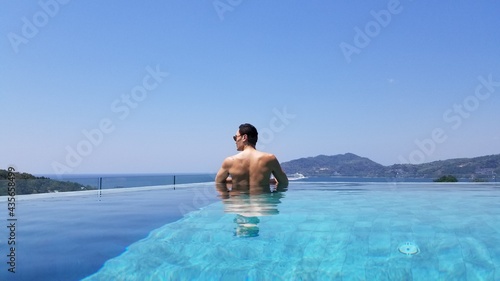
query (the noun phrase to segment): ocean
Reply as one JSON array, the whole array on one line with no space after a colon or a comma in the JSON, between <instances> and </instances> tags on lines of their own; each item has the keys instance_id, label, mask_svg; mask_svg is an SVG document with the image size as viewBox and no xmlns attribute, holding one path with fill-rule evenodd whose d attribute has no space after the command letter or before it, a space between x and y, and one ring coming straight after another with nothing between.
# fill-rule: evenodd
<instances>
[{"instance_id":1,"label":"ocean","mask_svg":"<svg viewBox=\"0 0 500 281\"><path fill-rule=\"evenodd\" d=\"M82 174L70 174L62 176L52 175L39 175L55 180L75 182L83 185L84 186L90 186L96 189L127 188L132 187L154 186L169 185L197 183L210 182L214 181L215 174L206 173L204 174L191 174L187 173L185 174Z\"/></svg>"}]
</instances>

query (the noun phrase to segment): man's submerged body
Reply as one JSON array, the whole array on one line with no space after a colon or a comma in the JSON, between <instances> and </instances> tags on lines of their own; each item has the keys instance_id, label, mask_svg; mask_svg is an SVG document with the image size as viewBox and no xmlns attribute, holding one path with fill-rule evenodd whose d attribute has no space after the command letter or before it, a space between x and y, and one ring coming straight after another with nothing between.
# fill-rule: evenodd
<instances>
[{"instance_id":1,"label":"man's submerged body","mask_svg":"<svg viewBox=\"0 0 500 281\"><path fill-rule=\"evenodd\" d=\"M247 146L243 151L233 156L227 158L223 161L222 166L215 179L216 183L222 183L226 182L228 176L231 176L231 182L235 185L242 185L258 186L269 185L271 173L279 184L288 184L288 180L285 174L282 170L276 157L272 154L261 152L250 146Z\"/></svg>"}]
</instances>

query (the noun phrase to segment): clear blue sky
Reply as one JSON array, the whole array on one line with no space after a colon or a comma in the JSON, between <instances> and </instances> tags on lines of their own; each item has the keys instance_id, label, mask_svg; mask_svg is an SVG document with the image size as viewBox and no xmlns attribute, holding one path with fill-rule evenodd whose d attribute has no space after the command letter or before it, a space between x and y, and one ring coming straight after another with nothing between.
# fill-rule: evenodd
<instances>
[{"instance_id":1,"label":"clear blue sky","mask_svg":"<svg viewBox=\"0 0 500 281\"><path fill-rule=\"evenodd\" d=\"M232 138L239 124L247 122L254 124L262 134L257 148L274 153L281 162L308 156L354 153L385 165L400 163L417 163L461 157L472 157L500 153L500 34L500 1L488 1L250 1L246 0L156 1L42 1L0 1L0 42L0 169L13 165L19 170L36 174L75 173L151 173L216 172L225 157L236 152Z\"/></svg>"}]
</instances>

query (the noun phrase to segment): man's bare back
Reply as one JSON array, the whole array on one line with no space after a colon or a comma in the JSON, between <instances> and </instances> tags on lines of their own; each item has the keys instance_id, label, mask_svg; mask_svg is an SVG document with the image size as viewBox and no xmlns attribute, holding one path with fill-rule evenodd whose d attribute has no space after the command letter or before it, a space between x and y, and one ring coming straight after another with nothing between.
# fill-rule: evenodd
<instances>
[{"instance_id":1,"label":"man's bare back","mask_svg":"<svg viewBox=\"0 0 500 281\"><path fill-rule=\"evenodd\" d=\"M288 181L285 174L281 169L278 161L274 155L258 151L252 148L248 148L243 151L235 155L225 159L220 170L216 178L217 183L225 182L228 176L231 176L232 183L238 185L268 185L269 183L271 174L273 174L276 179L279 183L287 183Z\"/></svg>"},{"instance_id":2,"label":"man's bare back","mask_svg":"<svg viewBox=\"0 0 500 281\"><path fill-rule=\"evenodd\" d=\"M240 134L239 130L234 137L237 148L237 150L241 152L233 156L228 157L224 160L220 169L217 174L215 181L218 183L226 183L229 175L233 184L238 185L269 185L271 176L272 174L278 183L286 185L288 184L288 179L286 175L282 170L277 158L273 154L257 151L252 143L249 144L247 134Z\"/></svg>"}]
</instances>

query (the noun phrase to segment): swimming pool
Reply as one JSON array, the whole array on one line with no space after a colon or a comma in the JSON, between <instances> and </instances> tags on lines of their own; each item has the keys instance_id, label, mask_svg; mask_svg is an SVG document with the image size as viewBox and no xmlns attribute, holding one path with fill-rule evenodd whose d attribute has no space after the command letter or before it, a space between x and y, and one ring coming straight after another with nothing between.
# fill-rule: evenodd
<instances>
[{"instance_id":1,"label":"swimming pool","mask_svg":"<svg viewBox=\"0 0 500 281\"><path fill-rule=\"evenodd\" d=\"M16 273L8 272L8 243L6 238L10 235L5 225L0 228L0 280L79 280L97 271L105 261L119 255L129 245L147 236L150 231L163 225L180 219L185 214L198 209L217 200L213 184L196 183L187 185L108 189L102 190L38 194L34 195L17 195L16 200L16 222L15 237ZM0 213L0 220L7 226L7 199L4 195L0 200L0 206L5 206Z\"/></svg>"},{"instance_id":2,"label":"swimming pool","mask_svg":"<svg viewBox=\"0 0 500 281\"><path fill-rule=\"evenodd\" d=\"M367 183L292 182L287 190L271 192L217 192L213 182L176 190L145 190L105 194L99 199L94 195L69 197L47 200L25 200L25 209L36 207L47 212L45 217L60 216L46 224L41 213L30 219L24 218L25 231L40 234L22 238L26 248L35 249L38 244L45 248L37 253L38 258L19 258L19 280L26 280L33 276L48 276L47 280L53 280L56 273L68 277L63 280L113 280L500 280L500 187L494 184Z\"/></svg>"}]
</instances>

